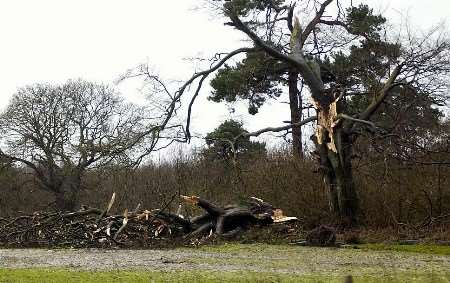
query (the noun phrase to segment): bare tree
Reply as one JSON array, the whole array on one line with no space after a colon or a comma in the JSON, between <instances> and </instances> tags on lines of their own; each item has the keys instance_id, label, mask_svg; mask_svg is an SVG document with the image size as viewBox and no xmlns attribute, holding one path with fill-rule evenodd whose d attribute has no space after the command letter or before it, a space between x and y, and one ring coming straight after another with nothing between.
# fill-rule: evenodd
<instances>
[{"instance_id":1,"label":"bare tree","mask_svg":"<svg viewBox=\"0 0 450 283\"><path fill-rule=\"evenodd\" d=\"M1 142L6 151L0 151L1 157L24 165L31 169L40 188L54 194L56 207L62 210L72 210L77 203L83 175L87 169L113 163L118 163L132 165L154 149L160 136L161 125L146 116L144 109L127 103L109 86L78 80L68 82L62 85L36 84L19 89L13 97L9 106L0 118Z\"/></svg>"}]
</instances>

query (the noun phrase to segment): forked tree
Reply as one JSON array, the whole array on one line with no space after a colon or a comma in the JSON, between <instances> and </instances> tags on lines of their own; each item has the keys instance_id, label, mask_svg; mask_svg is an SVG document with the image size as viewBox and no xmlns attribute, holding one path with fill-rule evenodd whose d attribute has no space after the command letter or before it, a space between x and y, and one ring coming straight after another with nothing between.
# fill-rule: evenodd
<instances>
[{"instance_id":1,"label":"forked tree","mask_svg":"<svg viewBox=\"0 0 450 283\"><path fill-rule=\"evenodd\" d=\"M434 103L444 100L448 92L450 68L450 43L441 28L436 28L426 33L414 32L408 27L391 27L382 15L377 14L367 5L352 6L352 2L348 3L338 0L311 1L255 0L209 0L209 4L223 17L226 25L241 33L251 42L248 47L243 47L227 53L218 53L208 69L196 73L181 86L173 95L177 102L186 94L189 86L196 84L188 108L186 135L190 138L190 119L194 103L208 77L217 71L218 75L212 81L213 91L212 100L233 100L237 95L251 100L249 105L259 107L263 95L273 95L283 76L293 92L305 87L304 95L309 95L316 115L299 120L297 116L287 125L280 127L269 127L255 132L242 134L234 138L257 136L267 131L283 131L315 121L315 129L312 139L315 145L319 170L328 189L330 210L346 225L355 225L357 221L359 202L352 169L353 146L360 135L367 130L375 134L382 133L373 118L389 95L413 95L428 97ZM163 86L161 80L149 73L142 72L145 68L133 75L143 75L147 80ZM246 59L233 66L242 56Z\"/></svg>"}]
</instances>

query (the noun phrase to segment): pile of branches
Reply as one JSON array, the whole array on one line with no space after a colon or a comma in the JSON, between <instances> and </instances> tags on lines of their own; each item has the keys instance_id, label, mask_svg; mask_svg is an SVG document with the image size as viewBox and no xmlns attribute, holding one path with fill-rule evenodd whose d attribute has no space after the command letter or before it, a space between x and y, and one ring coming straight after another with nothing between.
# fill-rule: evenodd
<instances>
[{"instance_id":1,"label":"pile of branches","mask_svg":"<svg viewBox=\"0 0 450 283\"><path fill-rule=\"evenodd\" d=\"M169 242L173 244L177 242L181 243L197 241L213 235L227 238L234 237L243 232L251 226L260 225L269 225L273 223L292 221L296 217L285 217L280 209L278 209L258 198L251 198L246 205L221 207L195 196L180 196L183 201L204 209L204 214L189 219L179 214L166 211L169 203L162 209L149 210L141 209L139 205L133 211L125 210L121 215L113 215L109 213L115 199L115 193L105 209L101 209L83 206L80 211L70 212L36 212L31 215L25 215L13 218L0 218L0 246L17 247L55 247L59 246L82 247L111 247L115 246L130 247L140 247L157 246Z\"/></svg>"}]
</instances>

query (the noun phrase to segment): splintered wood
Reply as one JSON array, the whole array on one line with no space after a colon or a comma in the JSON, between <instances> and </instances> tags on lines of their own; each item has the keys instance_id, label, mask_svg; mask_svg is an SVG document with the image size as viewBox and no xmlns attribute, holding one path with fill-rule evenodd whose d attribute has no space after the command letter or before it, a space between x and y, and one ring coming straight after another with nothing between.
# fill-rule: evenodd
<instances>
[{"instance_id":1,"label":"splintered wood","mask_svg":"<svg viewBox=\"0 0 450 283\"><path fill-rule=\"evenodd\" d=\"M15 247L46 247L65 246L82 248L83 247L110 247L114 246L133 247L140 247L155 246L168 242L172 243L177 240L181 243L187 243L215 235L222 237L233 237L243 232L251 226L259 226L296 220L296 218L284 216L282 210L271 205L258 198L251 198L244 205L236 206L230 205L221 207L195 196L181 196L181 200L190 205L196 205L204 210L204 214L190 218L179 214L166 211L170 203L166 204L165 209L144 210L139 205L132 211L125 210L122 214L114 215L109 214L116 198L114 193L105 209L92 208L83 206L81 210L74 212L36 212L31 215L25 215L13 218L0 218L0 246Z\"/></svg>"},{"instance_id":2,"label":"splintered wood","mask_svg":"<svg viewBox=\"0 0 450 283\"><path fill-rule=\"evenodd\" d=\"M316 109L320 109L317 116L318 124L316 130L317 143L321 144L325 142L329 150L334 151L332 152L337 152L336 144L334 138L334 128L339 120L337 119L338 115L337 110L337 101L333 101L335 102L330 103L327 108L321 107L315 102Z\"/></svg>"}]
</instances>

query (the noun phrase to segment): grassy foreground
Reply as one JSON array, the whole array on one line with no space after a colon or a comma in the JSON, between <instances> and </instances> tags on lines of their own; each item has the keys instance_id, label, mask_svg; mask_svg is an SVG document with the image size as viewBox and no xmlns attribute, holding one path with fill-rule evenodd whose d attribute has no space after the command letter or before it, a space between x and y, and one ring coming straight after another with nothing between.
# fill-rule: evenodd
<instances>
[{"instance_id":1,"label":"grassy foreground","mask_svg":"<svg viewBox=\"0 0 450 283\"><path fill-rule=\"evenodd\" d=\"M357 249L373 251L382 251L405 252L434 255L441 255L450 256L450 245L424 244L407 245L378 243L370 243L368 244L361 244L349 245L344 249ZM198 247L201 250L211 252L233 253L240 252L250 252L254 253L261 252L269 253L290 252L297 250L295 249L303 248L293 245L281 245L259 244L246 244L246 245L230 243L225 243L220 245L207 245Z\"/></svg>"},{"instance_id":2,"label":"grassy foreground","mask_svg":"<svg viewBox=\"0 0 450 283\"><path fill-rule=\"evenodd\" d=\"M357 245L356 248L378 251L387 251L406 252L419 253L424 254L428 254L443 255L450 256L450 246L444 245L426 244L410 245L388 244L377 243L375 244L369 244Z\"/></svg>"},{"instance_id":3,"label":"grassy foreground","mask_svg":"<svg viewBox=\"0 0 450 283\"><path fill-rule=\"evenodd\" d=\"M179 252L192 252L188 259L194 269L163 271L159 270L149 271L138 269L115 271L91 271L84 269L76 269L63 267L57 268L20 268L14 269L0 268L0 283L7 282L62 282L66 283L79 282L95 283L100 282L346 282L346 275L353 274L353 282L450 282L450 267L430 265L429 268L419 269L397 265L393 262L381 267L376 264L365 265L355 262L347 267L344 263L338 266L333 263L338 258L350 258L356 254L372 255L382 251L395 256L395 260L406 260L419 254L450 256L450 246L424 245L415 245L405 246L399 245L369 244L353 246L345 249L303 247L283 245L251 244L247 245L228 243L222 245L202 246L196 249L190 248L182 248ZM241 271L223 271L222 266L229 266L242 267ZM261 272L245 270L245 266L256 266ZM299 267L308 267L305 272L296 273ZM209 257L204 254L220 254L224 257ZM213 266L215 271L204 269L205 265ZM314 254L322 255L314 261Z\"/></svg>"},{"instance_id":4,"label":"grassy foreground","mask_svg":"<svg viewBox=\"0 0 450 283\"><path fill-rule=\"evenodd\" d=\"M189 271L159 272L129 271L94 272L84 271L78 271L59 269L2 269L0 272L0 282L30 282L34 283L49 282L62 282L67 283L84 282L89 283L112 282L201 282L345 282L346 278L341 276L319 275L304 275L248 272L211 272ZM358 276L353 277L354 282L450 282L450 273L446 274L442 273L421 273L409 274L403 273L389 274L385 274Z\"/></svg>"}]
</instances>

